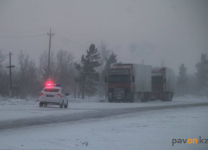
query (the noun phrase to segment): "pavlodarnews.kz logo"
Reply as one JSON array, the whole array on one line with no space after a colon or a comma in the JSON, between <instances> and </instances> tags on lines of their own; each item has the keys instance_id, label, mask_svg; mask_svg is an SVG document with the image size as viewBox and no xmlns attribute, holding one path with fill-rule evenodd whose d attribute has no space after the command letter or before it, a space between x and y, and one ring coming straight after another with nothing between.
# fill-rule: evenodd
<instances>
[{"instance_id":1,"label":"pavlodarnews.kz logo","mask_svg":"<svg viewBox=\"0 0 208 150\"><path fill-rule=\"evenodd\" d=\"M207 143L208 145L208 139L202 139L200 135L199 137L199 140L195 139L172 139L172 146L174 146L174 144L183 144L181 143L187 144L185 143L192 144L205 143Z\"/></svg>"}]
</instances>

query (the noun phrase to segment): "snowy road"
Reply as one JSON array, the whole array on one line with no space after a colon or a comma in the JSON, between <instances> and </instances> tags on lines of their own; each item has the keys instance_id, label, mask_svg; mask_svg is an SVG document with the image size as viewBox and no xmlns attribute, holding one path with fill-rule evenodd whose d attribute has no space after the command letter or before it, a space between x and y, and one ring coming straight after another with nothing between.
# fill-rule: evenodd
<instances>
[{"instance_id":1,"label":"snowy road","mask_svg":"<svg viewBox=\"0 0 208 150\"><path fill-rule=\"evenodd\" d=\"M43 125L33 126L24 125L24 128L12 128L5 130L0 129L0 149L19 150L41 150L39 149L52 150L113 150L117 149L122 150L159 150L163 149L170 150L208 150L208 143L199 143L199 140L197 144L180 143L175 143L173 147L173 139L199 139L199 138L208 139L208 106L206 101L195 102L191 101L175 101L171 103L151 102L143 104L139 103L131 104L111 104L111 109L107 110L108 103L84 103L72 104L70 108L66 110L60 109L56 107L46 108L39 108L35 105L33 112L42 110L43 118L49 118L48 114L53 114L57 111L57 114L48 120L46 119L46 122L51 121L51 123L47 123ZM66 119L68 114L73 120L65 122L62 122L62 117ZM30 111L26 109L27 115L21 117L24 121L30 115ZM40 118L39 114L36 116L32 116L32 120ZM63 123L53 123L54 119L55 118ZM16 112L19 118L18 112L19 108L12 113ZM20 106L18 107L23 109L20 112L25 109ZM16 121L10 118L13 123ZM6 121L4 118L1 123ZM188 103L185 107L184 103ZM25 108L33 108L29 106ZM82 109L86 106L85 110ZM4 113L9 109L7 108Z\"/></svg>"},{"instance_id":2,"label":"snowy road","mask_svg":"<svg viewBox=\"0 0 208 150\"><path fill-rule=\"evenodd\" d=\"M42 125L67 122L72 123L78 121L85 121L93 119L98 119L116 116L120 115L140 112L144 111L159 110L168 109L172 108L173 109L189 107L204 106L208 106L208 101L204 100L193 100L195 99L190 100L184 99L186 100L177 100L177 99L171 102L163 102L157 101L145 103L87 103L70 103L68 109L61 109L56 106L50 106L47 108L38 108L38 104L32 105L6 105L0 106L1 117L0 120L0 130L14 128L24 127L38 125Z\"/></svg>"}]
</instances>

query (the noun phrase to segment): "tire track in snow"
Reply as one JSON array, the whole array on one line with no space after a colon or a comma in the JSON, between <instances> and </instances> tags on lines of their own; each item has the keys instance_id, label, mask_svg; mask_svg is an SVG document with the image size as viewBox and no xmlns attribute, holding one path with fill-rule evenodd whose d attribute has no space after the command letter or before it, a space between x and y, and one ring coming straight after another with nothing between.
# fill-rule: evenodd
<instances>
[{"instance_id":1,"label":"tire track in snow","mask_svg":"<svg viewBox=\"0 0 208 150\"><path fill-rule=\"evenodd\" d=\"M195 103L193 104L185 104L158 106L152 106L133 108L106 109L102 109L98 110L99 109L92 110L88 112L82 112L74 114L65 114L61 116L50 116L38 117L21 119L8 121L0 121L0 131L7 129L10 129L19 128L32 126L41 125L51 124L68 122L70 123L74 123L78 121L85 121L93 119L98 119L111 117L121 115L133 113L137 113L143 111L149 111L158 110L171 109L182 108L193 107L197 107L208 106L208 103Z\"/></svg>"}]
</instances>

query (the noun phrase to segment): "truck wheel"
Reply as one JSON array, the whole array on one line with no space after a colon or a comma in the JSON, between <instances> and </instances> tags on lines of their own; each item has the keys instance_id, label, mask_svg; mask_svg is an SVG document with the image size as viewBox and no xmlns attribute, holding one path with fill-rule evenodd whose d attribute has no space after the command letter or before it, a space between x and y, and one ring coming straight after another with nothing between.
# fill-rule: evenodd
<instances>
[{"instance_id":1,"label":"truck wheel","mask_svg":"<svg viewBox=\"0 0 208 150\"><path fill-rule=\"evenodd\" d=\"M161 100L164 102L169 101L169 95L170 94L166 93L164 98Z\"/></svg>"},{"instance_id":2,"label":"truck wheel","mask_svg":"<svg viewBox=\"0 0 208 150\"><path fill-rule=\"evenodd\" d=\"M165 102L167 100L164 98L160 100L163 102Z\"/></svg>"},{"instance_id":3,"label":"truck wheel","mask_svg":"<svg viewBox=\"0 0 208 150\"><path fill-rule=\"evenodd\" d=\"M148 100L144 98L144 99L141 100L141 102L147 102Z\"/></svg>"},{"instance_id":4,"label":"truck wheel","mask_svg":"<svg viewBox=\"0 0 208 150\"><path fill-rule=\"evenodd\" d=\"M130 104L131 103L135 103L134 102L136 99L136 94L133 94L131 98L132 99L129 99Z\"/></svg>"},{"instance_id":5,"label":"truck wheel","mask_svg":"<svg viewBox=\"0 0 208 150\"><path fill-rule=\"evenodd\" d=\"M144 98L144 99L141 100L141 102L147 102L148 100Z\"/></svg>"},{"instance_id":6,"label":"truck wheel","mask_svg":"<svg viewBox=\"0 0 208 150\"><path fill-rule=\"evenodd\" d=\"M113 102L113 99L109 99L108 97L108 102L111 103Z\"/></svg>"},{"instance_id":7,"label":"truck wheel","mask_svg":"<svg viewBox=\"0 0 208 150\"><path fill-rule=\"evenodd\" d=\"M172 94L170 92L168 95L168 101L172 101Z\"/></svg>"},{"instance_id":8,"label":"truck wheel","mask_svg":"<svg viewBox=\"0 0 208 150\"><path fill-rule=\"evenodd\" d=\"M167 95L165 93L165 97L162 99L160 99L164 102L167 101Z\"/></svg>"},{"instance_id":9,"label":"truck wheel","mask_svg":"<svg viewBox=\"0 0 208 150\"><path fill-rule=\"evenodd\" d=\"M148 102L150 98L150 93L146 93L145 96L146 102Z\"/></svg>"},{"instance_id":10,"label":"truck wheel","mask_svg":"<svg viewBox=\"0 0 208 150\"><path fill-rule=\"evenodd\" d=\"M143 98L142 96L141 102L147 102L149 97L148 93L143 93Z\"/></svg>"},{"instance_id":11,"label":"truck wheel","mask_svg":"<svg viewBox=\"0 0 208 150\"><path fill-rule=\"evenodd\" d=\"M145 102L144 99L144 93L138 93L138 97L137 97L139 101L144 102Z\"/></svg>"},{"instance_id":12,"label":"truck wheel","mask_svg":"<svg viewBox=\"0 0 208 150\"><path fill-rule=\"evenodd\" d=\"M173 93L171 93L171 102L173 98Z\"/></svg>"}]
</instances>

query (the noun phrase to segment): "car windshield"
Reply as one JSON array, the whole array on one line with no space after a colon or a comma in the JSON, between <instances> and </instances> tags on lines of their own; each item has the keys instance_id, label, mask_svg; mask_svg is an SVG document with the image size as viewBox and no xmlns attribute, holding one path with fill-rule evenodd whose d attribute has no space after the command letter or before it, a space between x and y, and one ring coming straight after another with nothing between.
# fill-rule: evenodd
<instances>
[{"instance_id":1,"label":"car windshield","mask_svg":"<svg viewBox=\"0 0 208 150\"><path fill-rule=\"evenodd\" d=\"M43 90L46 92L59 92L59 89L47 88Z\"/></svg>"},{"instance_id":2,"label":"car windshield","mask_svg":"<svg viewBox=\"0 0 208 150\"><path fill-rule=\"evenodd\" d=\"M108 79L108 82L111 83L127 83L131 81L130 79L130 75L110 75Z\"/></svg>"},{"instance_id":3,"label":"car windshield","mask_svg":"<svg viewBox=\"0 0 208 150\"><path fill-rule=\"evenodd\" d=\"M160 76L156 76L152 77L152 83L155 84L161 84L163 82L163 78Z\"/></svg>"}]
</instances>

